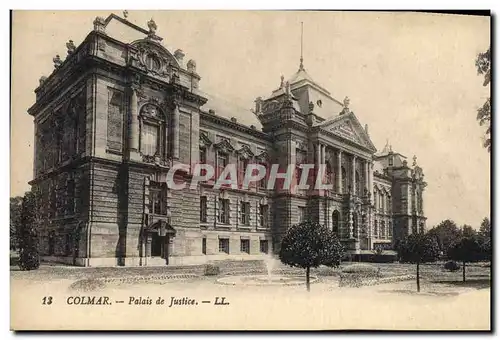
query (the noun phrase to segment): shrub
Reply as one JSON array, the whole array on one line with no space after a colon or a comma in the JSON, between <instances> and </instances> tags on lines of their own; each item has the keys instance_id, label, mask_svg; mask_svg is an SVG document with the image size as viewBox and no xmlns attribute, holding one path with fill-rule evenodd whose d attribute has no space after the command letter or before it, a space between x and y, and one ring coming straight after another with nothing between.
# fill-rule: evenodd
<instances>
[{"instance_id":1,"label":"shrub","mask_svg":"<svg viewBox=\"0 0 500 340\"><path fill-rule=\"evenodd\" d=\"M457 262L453 261L449 261L445 263L444 268L445 269L453 272L459 270L461 268L459 264Z\"/></svg>"},{"instance_id":2,"label":"shrub","mask_svg":"<svg viewBox=\"0 0 500 340\"><path fill-rule=\"evenodd\" d=\"M220 273L220 267L215 265L209 264L207 264L204 269L204 275L207 276L212 276L219 275Z\"/></svg>"},{"instance_id":3,"label":"shrub","mask_svg":"<svg viewBox=\"0 0 500 340\"><path fill-rule=\"evenodd\" d=\"M19 233L19 260L18 264L21 270L34 270L39 268L40 262L38 247L38 237L36 227L36 201L35 194L31 192L27 192L23 198L21 216L21 224L18 231Z\"/></svg>"},{"instance_id":4,"label":"shrub","mask_svg":"<svg viewBox=\"0 0 500 340\"><path fill-rule=\"evenodd\" d=\"M70 285L70 290L80 291L87 292L94 291L100 289L105 288L105 284L99 280L93 279L83 279L77 281Z\"/></svg>"},{"instance_id":5,"label":"shrub","mask_svg":"<svg viewBox=\"0 0 500 340\"><path fill-rule=\"evenodd\" d=\"M379 268L369 264L357 263L359 264L354 264L346 266L347 267L342 268L342 272L345 273L357 273L372 274L376 274L379 272Z\"/></svg>"}]
</instances>

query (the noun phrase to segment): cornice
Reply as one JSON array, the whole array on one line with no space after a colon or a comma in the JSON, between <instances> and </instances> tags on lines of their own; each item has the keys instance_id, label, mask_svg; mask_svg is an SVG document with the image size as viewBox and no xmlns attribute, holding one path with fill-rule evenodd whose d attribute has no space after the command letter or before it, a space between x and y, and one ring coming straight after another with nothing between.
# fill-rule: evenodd
<instances>
[{"instance_id":1,"label":"cornice","mask_svg":"<svg viewBox=\"0 0 500 340\"><path fill-rule=\"evenodd\" d=\"M260 138L264 139L266 141L271 142L271 137L266 133L261 131L255 130L243 124L236 122L234 122L227 118L218 115L212 114L202 110L200 110L200 120L204 120L232 129Z\"/></svg>"}]
</instances>

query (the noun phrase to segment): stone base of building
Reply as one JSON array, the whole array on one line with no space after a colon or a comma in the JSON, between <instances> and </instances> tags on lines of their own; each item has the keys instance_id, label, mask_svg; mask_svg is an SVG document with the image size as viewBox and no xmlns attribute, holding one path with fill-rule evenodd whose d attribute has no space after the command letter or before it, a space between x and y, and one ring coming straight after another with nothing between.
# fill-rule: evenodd
<instances>
[{"instance_id":1,"label":"stone base of building","mask_svg":"<svg viewBox=\"0 0 500 340\"><path fill-rule=\"evenodd\" d=\"M166 259L159 257L129 257L121 259L115 257L99 258L81 258L73 259L72 257L54 256L42 256L41 260L45 262L50 262L85 267L116 267L123 266L127 267L150 266L181 266L198 265L215 262L216 261L223 261L227 260L232 261L250 261L263 260L270 255L265 254L259 255L248 255L250 254L238 255L223 254L219 255L184 256L171 256L168 260L168 265Z\"/></svg>"}]
</instances>

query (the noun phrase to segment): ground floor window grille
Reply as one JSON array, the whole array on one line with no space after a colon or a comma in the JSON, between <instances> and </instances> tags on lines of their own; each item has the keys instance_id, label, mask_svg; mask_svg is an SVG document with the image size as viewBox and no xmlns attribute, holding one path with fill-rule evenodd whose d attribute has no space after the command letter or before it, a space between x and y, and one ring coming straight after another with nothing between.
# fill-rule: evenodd
<instances>
[{"instance_id":1,"label":"ground floor window grille","mask_svg":"<svg viewBox=\"0 0 500 340\"><path fill-rule=\"evenodd\" d=\"M219 252L223 252L224 253L229 254L229 239L219 239Z\"/></svg>"},{"instance_id":2,"label":"ground floor window grille","mask_svg":"<svg viewBox=\"0 0 500 340\"><path fill-rule=\"evenodd\" d=\"M246 239L247 240L241 240L240 243L240 250L241 252L249 254L250 252L250 240Z\"/></svg>"}]
</instances>

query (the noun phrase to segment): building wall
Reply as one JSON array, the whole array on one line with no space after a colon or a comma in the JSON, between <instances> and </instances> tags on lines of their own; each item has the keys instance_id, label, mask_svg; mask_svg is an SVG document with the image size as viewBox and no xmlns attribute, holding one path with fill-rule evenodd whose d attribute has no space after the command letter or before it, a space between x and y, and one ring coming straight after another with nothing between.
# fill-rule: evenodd
<instances>
[{"instance_id":1,"label":"building wall","mask_svg":"<svg viewBox=\"0 0 500 340\"><path fill-rule=\"evenodd\" d=\"M169 252L169 264L203 263L210 260L255 258L263 255L260 248L261 241L267 241L269 253L278 252L281 239L288 228L304 219L311 219L332 228L332 214L336 209L339 213L339 236L352 252L369 251L379 244L388 245L411 232L425 220L417 199L425 186L416 168L410 169L400 156L396 167L382 166L382 173L375 173L372 197L362 190L353 195L348 189L353 180L352 157L357 153L362 161L355 164L360 176L359 187L369 188L365 170L373 158L366 146L356 151L352 142L335 137L329 142L307 124L311 108L307 87L294 92L301 98L302 115L294 112L292 106L286 104L263 123L266 133L212 113L205 112L199 108L206 101L197 90L199 77L192 61L189 71L184 67L152 72L136 57L141 50L135 44L144 44L156 51L165 65L178 65L177 60L165 49L149 39L130 45L110 38L100 31L91 33L73 55L37 88L37 102L29 111L35 118L35 152L33 189L39 193L41 251L44 256L78 265L165 265L165 259L150 257L147 230L157 218L165 220L175 231L167 245ZM237 164L244 153L252 163L280 164L283 170L290 164L316 162L319 141L328 147L327 156L338 179L338 161L333 149L345 150L340 160L347 173L343 193L339 193L335 182L333 195L299 190L270 190L252 186L247 190L235 189L216 190L205 184L194 189L174 190L170 188L166 191L166 214L160 218L148 210L150 195L149 182L163 182L170 166L177 162L190 165L186 173L178 172L177 179L189 182L194 164L199 162L200 147L206 148L207 163L216 165L216 155L224 139L229 145L229 163ZM153 105L161 115L163 152L155 155L143 155L142 126L145 105ZM217 220L219 197L229 200L229 224ZM321 99L326 105L320 111L328 114L330 104L338 110L341 104L315 90L314 105ZM268 205L268 226L259 226L259 204ZM241 208L243 203L250 203L250 220L248 225L241 223ZM207 221L200 221L200 197L207 197ZM380 209L373 198L382 191L388 203ZM227 253L220 249L219 239L229 239L229 249ZM385 233L378 233L374 227L374 221L385 223ZM135 136L139 139L137 153L131 146ZM248 253L240 249L248 240L250 245ZM71 148L60 147L62 140L70 142ZM69 202L74 202L74 209L68 209ZM137 98L137 108L131 105ZM314 185L314 175L308 183ZM178 144L178 158L174 151ZM134 123L140 128L134 131Z\"/></svg>"}]
</instances>

